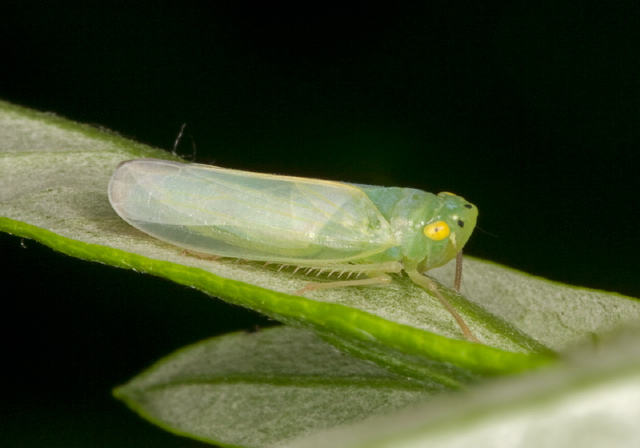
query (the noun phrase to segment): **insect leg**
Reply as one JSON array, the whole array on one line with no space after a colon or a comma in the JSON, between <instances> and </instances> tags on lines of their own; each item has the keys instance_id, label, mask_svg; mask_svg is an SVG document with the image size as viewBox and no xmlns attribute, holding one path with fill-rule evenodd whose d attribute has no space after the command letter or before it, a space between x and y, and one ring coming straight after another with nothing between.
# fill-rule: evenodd
<instances>
[{"instance_id":1,"label":"insect leg","mask_svg":"<svg viewBox=\"0 0 640 448\"><path fill-rule=\"evenodd\" d=\"M214 261L222 258L221 256L210 254L195 251L188 249L184 249L181 251L181 255L186 255L205 260Z\"/></svg>"},{"instance_id":2,"label":"insect leg","mask_svg":"<svg viewBox=\"0 0 640 448\"><path fill-rule=\"evenodd\" d=\"M386 285L391 283L393 279L389 276L385 274L369 278L340 281L330 282L313 282L309 283L302 288L294 292L294 295L301 295L309 291L320 289L340 288L344 287L355 286L382 285Z\"/></svg>"},{"instance_id":3,"label":"insect leg","mask_svg":"<svg viewBox=\"0 0 640 448\"><path fill-rule=\"evenodd\" d=\"M460 292L462 278L463 256L462 249L456 255L456 264L455 277L454 281L453 288L456 292Z\"/></svg>"},{"instance_id":4,"label":"insect leg","mask_svg":"<svg viewBox=\"0 0 640 448\"><path fill-rule=\"evenodd\" d=\"M412 281L425 289L434 295L451 315L453 316L465 337L474 342L480 342L473 334L466 323L455 309L445 297L439 291L434 281L418 272L417 270L408 270L407 272Z\"/></svg>"}]
</instances>

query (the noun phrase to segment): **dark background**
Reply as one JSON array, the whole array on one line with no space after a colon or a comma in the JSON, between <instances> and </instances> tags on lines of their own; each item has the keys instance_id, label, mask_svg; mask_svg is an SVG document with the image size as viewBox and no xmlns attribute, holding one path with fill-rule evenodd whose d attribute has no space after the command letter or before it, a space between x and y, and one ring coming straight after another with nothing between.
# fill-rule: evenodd
<instances>
[{"instance_id":1,"label":"dark background","mask_svg":"<svg viewBox=\"0 0 640 448\"><path fill-rule=\"evenodd\" d=\"M636 2L611 2L589 5L563 1L493 6L436 2L379 8L363 2L337 6L321 4L289 6L236 2L108 3L96 8L77 2L20 3L19 9L4 12L0 29L0 99L101 126L151 145L170 149L183 123L188 123L179 151L190 157L194 140L198 160L232 168L458 193L480 207L479 227L467 247L467 253L558 281L640 296L640 283L637 279L638 217L637 149L640 143L639 15ZM256 314L160 279L65 257L32 241L1 234L3 371L0 432L6 446L201 446L153 428L110 397L110 390L174 349L210 336L270 323Z\"/></svg>"}]
</instances>

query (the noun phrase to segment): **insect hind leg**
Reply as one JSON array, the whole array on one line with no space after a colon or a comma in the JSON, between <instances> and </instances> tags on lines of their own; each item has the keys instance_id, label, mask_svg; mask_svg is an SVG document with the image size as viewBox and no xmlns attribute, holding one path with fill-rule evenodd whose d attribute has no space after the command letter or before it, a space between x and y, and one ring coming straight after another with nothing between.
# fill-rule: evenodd
<instances>
[{"instance_id":1,"label":"insect hind leg","mask_svg":"<svg viewBox=\"0 0 640 448\"><path fill-rule=\"evenodd\" d=\"M357 286L383 285L387 285L392 282L392 278L389 275L384 274L369 278L327 282L313 282L309 283L302 288L294 292L294 295L302 295L309 291L320 289L329 289L346 287Z\"/></svg>"}]
</instances>

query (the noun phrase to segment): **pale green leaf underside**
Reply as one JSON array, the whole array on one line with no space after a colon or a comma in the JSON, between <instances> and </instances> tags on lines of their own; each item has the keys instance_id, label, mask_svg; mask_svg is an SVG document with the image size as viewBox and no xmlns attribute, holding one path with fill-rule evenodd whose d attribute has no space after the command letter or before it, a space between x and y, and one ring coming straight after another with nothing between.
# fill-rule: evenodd
<instances>
[{"instance_id":1,"label":"pale green leaf underside","mask_svg":"<svg viewBox=\"0 0 640 448\"><path fill-rule=\"evenodd\" d=\"M16 235L36 239L62 252L82 258L162 276L261 312L286 323L312 329L337 346L359 356L369 358L394 371L424 379L433 378L453 388L480 375L515 372L548 362L550 358L546 347L559 351L580 339L638 317L640 310L639 302L620 296L555 284L479 260L468 260L465 266L465 291L478 305L466 301L461 297L446 293L484 345L470 343L464 340L451 316L428 294L405 278L399 279L391 286L316 291L305 297L288 295L309 281L302 275L263 267L255 263L242 263L235 260L210 261L183 254L182 250L141 233L120 219L111 208L107 199L107 183L116 165L121 161L141 157L174 158L169 154L90 127L0 103L0 216L0 229ZM452 271L446 267L433 274L445 279Z\"/></svg>"},{"instance_id":2,"label":"pale green leaf underside","mask_svg":"<svg viewBox=\"0 0 640 448\"><path fill-rule=\"evenodd\" d=\"M429 385L393 374L372 364L342 354L310 332L289 327L280 327L256 333L238 333L210 339L180 350L160 361L125 385L116 389L115 394L143 417L172 432L225 446L262 447L289 446L298 448L331 447L340 448L441 447L636 446L640 440L637 422L640 417L640 328L634 328L603 340L597 348L587 344L567 354L565 362L535 373L485 384L462 394L444 394L437 384Z\"/></svg>"},{"instance_id":3,"label":"pale green leaf underside","mask_svg":"<svg viewBox=\"0 0 640 448\"><path fill-rule=\"evenodd\" d=\"M397 376L368 362L344 355L310 332L285 326L254 333L237 333L204 341L170 355L125 385L115 389L115 395L144 417L172 432L223 445L255 447L273 446L293 438L312 434L342 424L358 422L371 416L384 414L429 399L433 393L442 391L441 386L427 387L424 383Z\"/></svg>"}]
</instances>

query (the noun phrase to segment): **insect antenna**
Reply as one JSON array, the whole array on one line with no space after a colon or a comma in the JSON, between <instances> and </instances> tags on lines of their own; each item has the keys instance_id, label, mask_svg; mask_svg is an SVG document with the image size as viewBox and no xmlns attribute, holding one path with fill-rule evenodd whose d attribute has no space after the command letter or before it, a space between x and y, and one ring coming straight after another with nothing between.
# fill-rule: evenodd
<instances>
[{"instance_id":1,"label":"insect antenna","mask_svg":"<svg viewBox=\"0 0 640 448\"><path fill-rule=\"evenodd\" d=\"M483 229L479 226L476 224L475 228L478 229L484 233L497 238L498 236L490 232Z\"/></svg>"},{"instance_id":2,"label":"insect antenna","mask_svg":"<svg viewBox=\"0 0 640 448\"><path fill-rule=\"evenodd\" d=\"M174 142L173 148L172 150L172 154L177 156L177 148L184 134L184 131L186 127L186 123L183 123L180 129L179 133ZM196 155L197 150L195 142L192 136L190 134L189 137L191 139L192 145L192 152L191 161L195 161Z\"/></svg>"}]
</instances>

